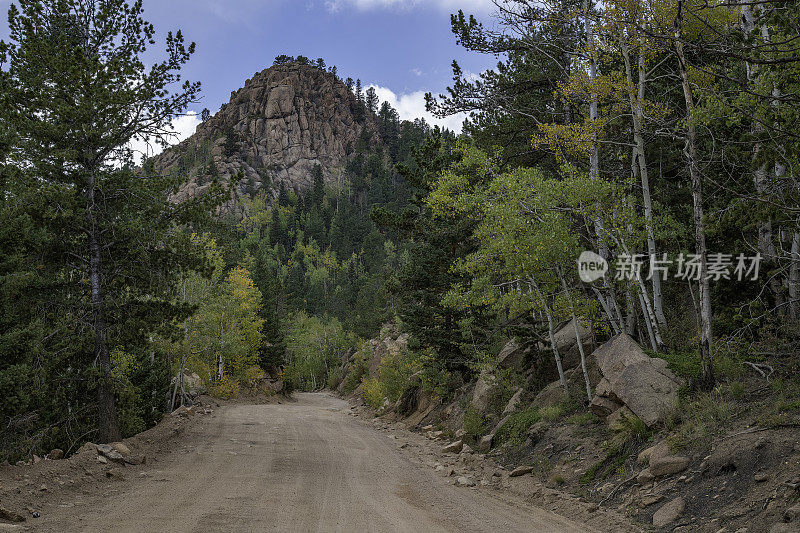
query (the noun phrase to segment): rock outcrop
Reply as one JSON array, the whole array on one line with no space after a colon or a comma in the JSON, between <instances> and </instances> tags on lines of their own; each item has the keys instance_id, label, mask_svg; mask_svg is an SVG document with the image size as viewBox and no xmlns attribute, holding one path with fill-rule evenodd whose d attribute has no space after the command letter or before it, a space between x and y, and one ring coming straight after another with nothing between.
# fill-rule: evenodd
<instances>
[{"instance_id":1,"label":"rock outcrop","mask_svg":"<svg viewBox=\"0 0 800 533\"><path fill-rule=\"evenodd\" d=\"M676 404L678 390L682 383L668 368L665 360L647 356L638 344L628 335L621 333L596 350L593 354L602 374L603 378L597 386L591 406L593 412L599 416L608 417L624 407L628 409L650 427L662 422L664 418Z\"/></svg>"},{"instance_id":2,"label":"rock outcrop","mask_svg":"<svg viewBox=\"0 0 800 533\"><path fill-rule=\"evenodd\" d=\"M245 82L244 87L232 93L230 102L212 117L200 125L193 136L153 158L154 171L161 174L184 173L190 177L173 198L177 201L203 193L208 187L214 172L225 184L234 176L241 194L263 189L276 194L281 184L288 190L305 190L313 184L312 170L319 163L326 183L335 183L342 177L344 168L359 141L374 144L378 142L375 117L361 108L354 94L332 74L313 66L290 63L266 69Z\"/></svg>"}]
</instances>

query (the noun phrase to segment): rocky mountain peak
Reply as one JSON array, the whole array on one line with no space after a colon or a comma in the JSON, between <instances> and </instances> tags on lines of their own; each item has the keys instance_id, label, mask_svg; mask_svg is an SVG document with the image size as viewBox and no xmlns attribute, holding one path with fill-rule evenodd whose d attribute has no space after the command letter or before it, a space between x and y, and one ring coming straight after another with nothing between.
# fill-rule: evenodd
<instances>
[{"instance_id":1,"label":"rocky mountain peak","mask_svg":"<svg viewBox=\"0 0 800 533\"><path fill-rule=\"evenodd\" d=\"M242 194L264 189L276 193L282 184L289 190L303 190L312 186L312 170L319 163L326 183L337 183L342 177L346 163L358 142L379 143L375 118L357 99L344 83L331 73L314 66L295 63L272 66L248 79L242 88L231 93L230 102L199 126L193 136L152 159L153 171L160 173L180 173L189 177L175 199L202 194L216 173L225 184L234 177Z\"/></svg>"}]
</instances>

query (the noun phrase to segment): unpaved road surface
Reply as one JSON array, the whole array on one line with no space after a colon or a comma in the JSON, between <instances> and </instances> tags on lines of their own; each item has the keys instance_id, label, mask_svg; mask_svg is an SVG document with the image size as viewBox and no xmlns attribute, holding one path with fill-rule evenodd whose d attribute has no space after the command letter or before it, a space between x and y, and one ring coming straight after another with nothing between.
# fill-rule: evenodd
<instances>
[{"instance_id":1,"label":"unpaved road surface","mask_svg":"<svg viewBox=\"0 0 800 533\"><path fill-rule=\"evenodd\" d=\"M126 480L102 496L95 495L40 518L35 523L35 531L82 532L248 532L271 531L422 531L520 531L553 533L587 531L592 529L500 492L458 487L414 462L382 433L349 415L348 403L325 394L298 394L296 402L279 405L231 405L220 408L184 446L153 464L125 468Z\"/></svg>"}]
</instances>

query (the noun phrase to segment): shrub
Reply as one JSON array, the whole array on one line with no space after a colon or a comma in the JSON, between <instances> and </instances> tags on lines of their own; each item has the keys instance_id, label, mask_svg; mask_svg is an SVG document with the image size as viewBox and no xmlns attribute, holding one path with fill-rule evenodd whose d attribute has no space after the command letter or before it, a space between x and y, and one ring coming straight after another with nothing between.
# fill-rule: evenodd
<instances>
[{"instance_id":1,"label":"shrub","mask_svg":"<svg viewBox=\"0 0 800 533\"><path fill-rule=\"evenodd\" d=\"M370 406L377 410L382 408L386 399L382 390L381 384L377 378L371 378L365 377L362 382L363 386L363 397L365 402Z\"/></svg>"},{"instance_id":2,"label":"shrub","mask_svg":"<svg viewBox=\"0 0 800 533\"><path fill-rule=\"evenodd\" d=\"M487 432L488 424L485 417L470 405L465 412L463 420L463 428L468 439L472 441L476 441Z\"/></svg>"},{"instance_id":3,"label":"shrub","mask_svg":"<svg viewBox=\"0 0 800 533\"><path fill-rule=\"evenodd\" d=\"M498 446L507 442L513 445L518 445L524 443L524 438L529 428L541 419L540 410L534 406L523 411L512 414L503 426L500 427L495 435L494 441Z\"/></svg>"},{"instance_id":4,"label":"shrub","mask_svg":"<svg viewBox=\"0 0 800 533\"><path fill-rule=\"evenodd\" d=\"M396 402L404 391L408 385L410 378L421 366L411 352L404 350L393 354L386 354L383 358L379 366L379 378L382 392L391 403Z\"/></svg>"},{"instance_id":5,"label":"shrub","mask_svg":"<svg viewBox=\"0 0 800 533\"><path fill-rule=\"evenodd\" d=\"M365 344L355 355L350 371L344 378L343 394L350 395L359 385L362 381L362 378L367 374L369 366L368 364L369 350L368 345Z\"/></svg>"},{"instance_id":6,"label":"shrub","mask_svg":"<svg viewBox=\"0 0 800 533\"><path fill-rule=\"evenodd\" d=\"M229 399L238 397L239 393L239 385L237 381L225 375L221 378L213 383L210 389L212 396L223 399Z\"/></svg>"}]
</instances>

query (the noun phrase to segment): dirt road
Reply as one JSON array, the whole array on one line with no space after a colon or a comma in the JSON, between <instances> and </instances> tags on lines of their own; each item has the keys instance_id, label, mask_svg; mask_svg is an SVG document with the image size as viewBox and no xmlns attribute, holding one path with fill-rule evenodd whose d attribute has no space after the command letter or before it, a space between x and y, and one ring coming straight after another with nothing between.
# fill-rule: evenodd
<instances>
[{"instance_id":1,"label":"dirt road","mask_svg":"<svg viewBox=\"0 0 800 533\"><path fill-rule=\"evenodd\" d=\"M153 465L126 468L126 481L103 497L88 497L85 501L42 517L36 524L35 531L139 532L377 531L494 531L567 532L590 531L587 527L498 492L458 487L414 462L383 433L348 415L348 404L325 394L299 394L297 402L280 405L231 405L222 408L181 448Z\"/></svg>"}]
</instances>

